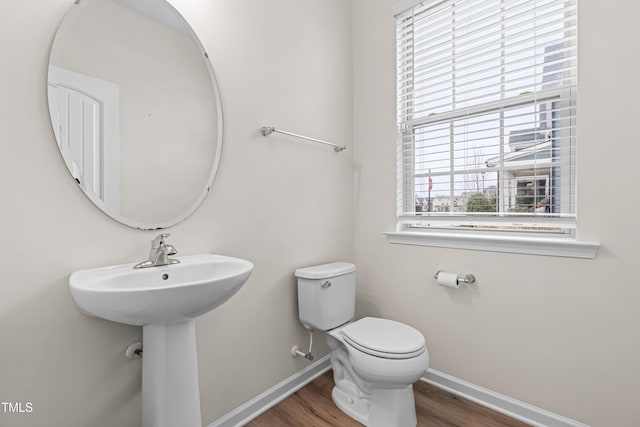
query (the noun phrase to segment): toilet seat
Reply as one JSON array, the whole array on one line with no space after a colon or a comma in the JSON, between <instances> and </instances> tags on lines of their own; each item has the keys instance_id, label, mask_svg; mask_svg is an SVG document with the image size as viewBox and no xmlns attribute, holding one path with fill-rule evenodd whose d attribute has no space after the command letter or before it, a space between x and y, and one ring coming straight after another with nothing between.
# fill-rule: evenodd
<instances>
[{"instance_id":1,"label":"toilet seat","mask_svg":"<svg viewBox=\"0 0 640 427\"><path fill-rule=\"evenodd\" d=\"M342 335L345 343L371 356L389 359L407 359L419 356L426 351L425 341L423 336L420 332L408 325L395 321L371 317L367 317L345 326L342 330Z\"/></svg>"}]
</instances>

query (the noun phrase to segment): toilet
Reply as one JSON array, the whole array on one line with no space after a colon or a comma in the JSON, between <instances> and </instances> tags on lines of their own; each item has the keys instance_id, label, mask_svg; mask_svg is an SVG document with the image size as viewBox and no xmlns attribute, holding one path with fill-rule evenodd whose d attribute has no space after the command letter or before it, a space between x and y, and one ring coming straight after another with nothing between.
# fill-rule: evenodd
<instances>
[{"instance_id":1,"label":"toilet","mask_svg":"<svg viewBox=\"0 0 640 427\"><path fill-rule=\"evenodd\" d=\"M366 317L354 322L355 305L356 266L350 263L336 262L332 263L297 269L299 319L305 328L311 331L324 331L331 353L330 357L335 383L332 393L332 399L343 412L364 425L371 427L415 427L417 423L413 390L413 384L425 374L429 363L429 356L423 335L412 327L396 321L372 317Z\"/></svg>"}]
</instances>

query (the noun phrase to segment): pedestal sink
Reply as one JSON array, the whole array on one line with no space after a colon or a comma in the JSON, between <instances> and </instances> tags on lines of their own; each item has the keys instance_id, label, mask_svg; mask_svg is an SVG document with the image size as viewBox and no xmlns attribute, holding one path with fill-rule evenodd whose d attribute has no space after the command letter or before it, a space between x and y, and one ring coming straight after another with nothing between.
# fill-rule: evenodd
<instances>
[{"instance_id":1,"label":"pedestal sink","mask_svg":"<svg viewBox=\"0 0 640 427\"><path fill-rule=\"evenodd\" d=\"M217 255L206 254L178 257L181 263L134 270L134 263L78 271L71 274L69 281L71 293L78 306L87 314L116 322L143 327L143 382L142 386L143 406L143 427L201 427L201 422L194 319L222 304L237 292L249 277L253 269L253 264L247 260Z\"/></svg>"}]
</instances>

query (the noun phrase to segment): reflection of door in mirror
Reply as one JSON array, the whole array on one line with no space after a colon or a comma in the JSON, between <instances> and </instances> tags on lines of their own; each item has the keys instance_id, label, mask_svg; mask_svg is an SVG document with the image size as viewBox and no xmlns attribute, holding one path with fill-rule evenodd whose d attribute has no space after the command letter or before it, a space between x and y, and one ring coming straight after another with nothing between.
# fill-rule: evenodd
<instances>
[{"instance_id":1,"label":"reflection of door in mirror","mask_svg":"<svg viewBox=\"0 0 640 427\"><path fill-rule=\"evenodd\" d=\"M107 213L114 215L119 214L119 137L118 133L119 123L119 87L112 83L54 66L50 66L48 77L48 84L51 118L57 141L66 163L74 178L92 201Z\"/></svg>"}]
</instances>

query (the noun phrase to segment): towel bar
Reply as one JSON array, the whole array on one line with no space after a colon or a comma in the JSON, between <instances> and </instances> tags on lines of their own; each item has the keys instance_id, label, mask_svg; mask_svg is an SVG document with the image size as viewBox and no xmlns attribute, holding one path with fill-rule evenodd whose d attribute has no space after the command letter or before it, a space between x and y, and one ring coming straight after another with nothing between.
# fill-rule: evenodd
<instances>
[{"instance_id":1,"label":"towel bar","mask_svg":"<svg viewBox=\"0 0 640 427\"><path fill-rule=\"evenodd\" d=\"M260 127L261 134L266 137L274 132L283 134L303 139L314 142L323 144L328 145L333 147L335 152L339 152L344 150L348 147L344 146L340 146L336 144L322 140L282 130L277 129L274 127L265 127Z\"/></svg>"}]
</instances>

